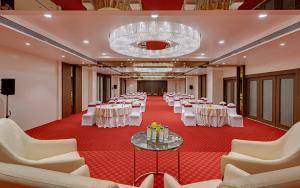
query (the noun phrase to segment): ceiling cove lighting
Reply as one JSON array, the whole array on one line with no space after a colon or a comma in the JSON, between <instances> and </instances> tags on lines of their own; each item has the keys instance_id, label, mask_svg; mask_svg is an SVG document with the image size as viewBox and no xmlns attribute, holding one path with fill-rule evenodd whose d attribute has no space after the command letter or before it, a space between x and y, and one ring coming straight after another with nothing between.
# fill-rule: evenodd
<instances>
[{"instance_id":1,"label":"ceiling cove lighting","mask_svg":"<svg viewBox=\"0 0 300 188\"><path fill-rule=\"evenodd\" d=\"M199 32L192 27L181 24L164 21L165 22L155 21L151 21L149 22L139 22L121 26L115 29L110 33L109 38L110 48L114 51L120 54L140 58L168 58L177 57L188 54L192 53L200 47L200 41L201 37ZM162 48L156 49L148 48L150 44L154 45L158 43L168 43Z\"/></svg>"},{"instance_id":2,"label":"ceiling cove lighting","mask_svg":"<svg viewBox=\"0 0 300 188\"><path fill-rule=\"evenodd\" d=\"M151 73L155 72L156 73L161 73L170 72L174 69L170 68L133 68L134 71L137 72Z\"/></svg>"},{"instance_id":3,"label":"ceiling cove lighting","mask_svg":"<svg viewBox=\"0 0 300 188\"><path fill-rule=\"evenodd\" d=\"M258 18L261 19L266 18L268 15L266 13L262 13L258 15Z\"/></svg>"}]
</instances>

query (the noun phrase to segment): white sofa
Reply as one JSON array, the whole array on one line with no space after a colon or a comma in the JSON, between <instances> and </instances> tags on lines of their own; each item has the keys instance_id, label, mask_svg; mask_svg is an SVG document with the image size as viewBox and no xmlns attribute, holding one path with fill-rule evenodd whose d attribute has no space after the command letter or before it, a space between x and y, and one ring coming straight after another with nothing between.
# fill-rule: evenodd
<instances>
[{"instance_id":1,"label":"white sofa","mask_svg":"<svg viewBox=\"0 0 300 188\"><path fill-rule=\"evenodd\" d=\"M186 185L180 185L175 178L165 173L164 180L164 188L300 188L300 166L279 170L262 173L254 174L250 174L232 165L228 164L226 167L225 173L223 181L218 179L194 183Z\"/></svg>"},{"instance_id":2,"label":"white sofa","mask_svg":"<svg viewBox=\"0 0 300 188\"><path fill-rule=\"evenodd\" d=\"M120 184L111 181L103 180L71 174L42 169L24 166L22 165L9 164L0 162L0 187L7 188L133 188L133 186ZM139 188L153 188L153 183L154 179L153 175L149 175L142 183Z\"/></svg>"},{"instance_id":3,"label":"white sofa","mask_svg":"<svg viewBox=\"0 0 300 188\"><path fill-rule=\"evenodd\" d=\"M18 164L40 168L69 173L71 173L85 164L85 160L81 157L77 151L77 143L75 139L53 140L41 140L35 139L29 136L13 121L9 119L4 118L0 120L0 162Z\"/></svg>"},{"instance_id":4,"label":"white sofa","mask_svg":"<svg viewBox=\"0 0 300 188\"><path fill-rule=\"evenodd\" d=\"M257 173L275 170L296 166L300 166L300 144L299 140L300 132L300 121L293 126L280 138L274 141L265 142L261 141L256 141L238 140L236 139L232 141L231 152L227 155L222 156L221 161L221 170L223 174L226 164L232 164L250 173Z\"/></svg>"}]
</instances>

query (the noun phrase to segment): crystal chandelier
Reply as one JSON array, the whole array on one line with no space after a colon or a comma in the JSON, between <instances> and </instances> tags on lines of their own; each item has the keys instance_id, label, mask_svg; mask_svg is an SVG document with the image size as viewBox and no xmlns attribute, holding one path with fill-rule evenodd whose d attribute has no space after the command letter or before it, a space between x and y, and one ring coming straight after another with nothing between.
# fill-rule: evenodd
<instances>
[{"instance_id":1,"label":"crystal chandelier","mask_svg":"<svg viewBox=\"0 0 300 188\"><path fill-rule=\"evenodd\" d=\"M200 41L201 37L199 32L191 27L183 24L175 23L164 21L165 22L157 21L151 21L149 22L139 22L121 26L113 30L110 34L109 38L110 48L116 52L124 55L129 56L141 58L164 58L177 57L191 53L198 49L200 46ZM160 43L164 44L162 48L154 49L147 46L148 42L150 44Z\"/></svg>"}]
</instances>

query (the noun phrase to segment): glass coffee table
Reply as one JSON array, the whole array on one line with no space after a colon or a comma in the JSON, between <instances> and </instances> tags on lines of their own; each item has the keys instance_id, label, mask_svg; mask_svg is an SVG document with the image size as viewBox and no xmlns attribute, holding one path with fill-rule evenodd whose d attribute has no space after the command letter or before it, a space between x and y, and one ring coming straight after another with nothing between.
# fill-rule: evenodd
<instances>
[{"instance_id":1,"label":"glass coffee table","mask_svg":"<svg viewBox=\"0 0 300 188\"><path fill-rule=\"evenodd\" d=\"M183 143L183 138L177 134L173 132L169 132L169 136L168 139L163 142L147 141L147 137L146 132L139 132L135 134L131 137L131 143L133 144L134 148L134 154L133 175L133 185L141 178L145 176L151 174L158 175L162 175L165 173L163 172L159 172L158 167L158 153L161 151L177 151L177 157L178 177L178 181L180 181L180 154L179 149ZM143 174L136 178L136 150L141 150L154 151L156 154L156 168L155 172L150 172Z\"/></svg>"}]
</instances>

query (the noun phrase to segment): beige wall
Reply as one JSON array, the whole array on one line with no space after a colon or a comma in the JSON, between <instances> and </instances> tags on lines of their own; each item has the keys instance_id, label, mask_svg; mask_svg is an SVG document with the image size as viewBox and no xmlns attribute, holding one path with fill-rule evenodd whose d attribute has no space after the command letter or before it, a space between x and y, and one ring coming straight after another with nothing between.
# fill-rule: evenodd
<instances>
[{"instance_id":1,"label":"beige wall","mask_svg":"<svg viewBox=\"0 0 300 188\"><path fill-rule=\"evenodd\" d=\"M137 92L137 80L135 79L126 79L126 93Z\"/></svg>"},{"instance_id":2,"label":"beige wall","mask_svg":"<svg viewBox=\"0 0 300 188\"><path fill-rule=\"evenodd\" d=\"M185 79L169 79L171 80L167 80L167 88L168 86L167 91L169 92L184 93L185 93Z\"/></svg>"},{"instance_id":3,"label":"beige wall","mask_svg":"<svg viewBox=\"0 0 300 188\"><path fill-rule=\"evenodd\" d=\"M59 119L61 116L61 64L53 60L42 58L11 49L5 48L0 46L0 78L16 78L16 94L9 97L9 108L12 113L11 119L15 121L25 130ZM5 96L0 95L0 116L5 117Z\"/></svg>"},{"instance_id":4,"label":"beige wall","mask_svg":"<svg viewBox=\"0 0 300 188\"><path fill-rule=\"evenodd\" d=\"M221 101L223 100L223 72L221 69L215 68L209 68L207 72L207 98L211 101L217 104Z\"/></svg>"},{"instance_id":5,"label":"beige wall","mask_svg":"<svg viewBox=\"0 0 300 188\"><path fill-rule=\"evenodd\" d=\"M20 125L22 129L27 130L56 120L61 119L62 107L62 71L61 62L52 59L48 59L13 49L0 46L0 78L16 78L16 95L10 96L9 99L9 108L12 113L11 119L15 121ZM82 110L88 109L87 108L88 103L96 100L96 83L97 73L95 68L82 67ZM6 96L0 95L0 117L4 117L5 115Z\"/></svg>"}]
</instances>

